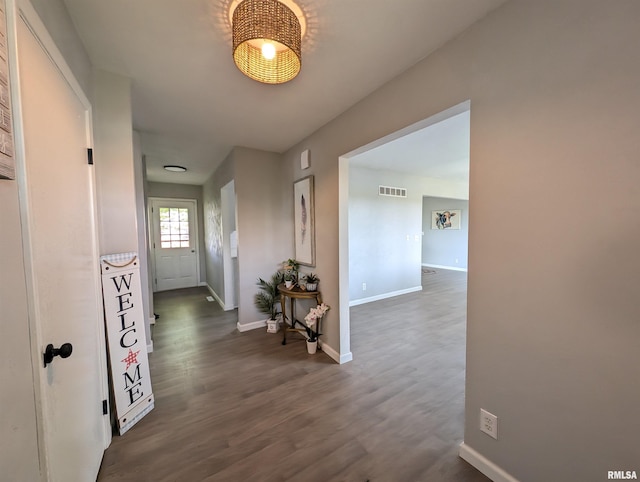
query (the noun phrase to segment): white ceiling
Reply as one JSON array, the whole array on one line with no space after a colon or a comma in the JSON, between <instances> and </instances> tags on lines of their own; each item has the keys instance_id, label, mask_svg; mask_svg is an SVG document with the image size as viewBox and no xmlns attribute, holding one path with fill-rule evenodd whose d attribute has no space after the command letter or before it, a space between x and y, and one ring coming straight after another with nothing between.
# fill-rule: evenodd
<instances>
[{"instance_id":1,"label":"white ceiling","mask_svg":"<svg viewBox=\"0 0 640 482\"><path fill-rule=\"evenodd\" d=\"M350 159L350 165L379 170L389 170L423 177L427 177L469 184L470 115L468 110L367 151Z\"/></svg>"},{"instance_id":2,"label":"white ceiling","mask_svg":"<svg viewBox=\"0 0 640 482\"><path fill-rule=\"evenodd\" d=\"M303 40L302 72L294 81L280 85L264 85L247 78L237 70L232 58L229 13L230 0L64 0L78 32L95 67L132 78L133 126L140 132L150 181L202 184L235 145L277 152L285 151L376 89L416 63L506 0L304 0L296 2L304 12L308 30ZM188 172L180 174L165 172L163 164L180 164L189 168Z\"/></svg>"}]
</instances>

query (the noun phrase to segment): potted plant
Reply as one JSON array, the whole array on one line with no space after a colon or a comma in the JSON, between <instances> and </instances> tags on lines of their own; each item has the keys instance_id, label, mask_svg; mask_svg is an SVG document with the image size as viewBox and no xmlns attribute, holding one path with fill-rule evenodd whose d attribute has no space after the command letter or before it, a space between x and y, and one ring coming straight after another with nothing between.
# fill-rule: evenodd
<instances>
[{"instance_id":1,"label":"potted plant","mask_svg":"<svg viewBox=\"0 0 640 482\"><path fill-rule=\"evenodd\" d=\"M318 287L319 279L316 274L310 273L308 274L307 274L305 278L306 288L307 291L316 291Z\"/></svg>"},{"instance_id":2,"label":"potted plant","mask_svg":"<svg viewBox=\"0 0 640 482\"><path fill-rule=\"evenodd\" d=\"M269 332L278 332L278 316L280 313L277 306L280 300L280 294L277 286L282 282L282 274L279 272L275 272L268 281L261 278L259 278L257 284L260 288L259 292L254 295L254 303L259 311L268 315L267 324Z\"/></svg>"},{"instance_id":3,"label":"potted plant","mask_svg":"<svg viewBox=\"0 0 640 482\"><path fill-rule=\"evenodd\" d=\"M292 258L290 258L285 261L283 261L283 268L285 272L297 272L299 269L299 262Z\"/></svg>"},{"instance_id":4,"label":"potted plant","mask_svg":"<svg viewBox=\"0 0 640 482\"><path fill-rule=\"evenodd\" d=\"M318 331L319 324L325 314L329 311L330 307L324 303L323 303L311 309L304 319L306 326L306 330L308 338L307 341L307 350L310 355L316 353L318 341L318 337L321 335Z\"/></svg>"},{"instance_id":5,"label":"potted plant","mask_svg":"<svg viewBox=\"0 0 640 482\"><path fill-rule=\"evenodd\" d=\"M285 286L288 289L292 288L292 287L294 283L294 276L293 274L289 272L285 272L283 278L284 278Z\"/></svg>"},{"instance_id":6,"label":"potted plant","mask_svg":"<svg viewBox=\"0 0 640 482\"><path fill-rule=\"evenodd\" d=\"M292 286L296 284L298 281L299 262L292 258L290 258L283 262L283 270L285 275L290 274L291 276ZM290 288L290 286L287 287Z\"/></svg>"}]
</instances>

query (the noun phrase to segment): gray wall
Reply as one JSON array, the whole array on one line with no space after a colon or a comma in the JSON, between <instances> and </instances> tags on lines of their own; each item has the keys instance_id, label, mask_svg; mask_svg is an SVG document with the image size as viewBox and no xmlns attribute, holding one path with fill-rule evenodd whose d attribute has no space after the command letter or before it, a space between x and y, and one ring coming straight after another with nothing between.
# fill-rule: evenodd
<instances>
[{"instance_id":1,"label":"gray wall","mask_svg":"<svg viewBox=\"0 0 640 482\"><path fill-rule=\"evenodd\" d=\"M468 249L469 202L465 200L424 196L422 207L422 227L424 234L422 245L422 264L444 266L454 268L467 269ZM447 230L432 229L432 211L461 210L460 229L456 230L446 229ZM496 230L506 229L505 225L496 224Z\"/></svg>"},{"instance_id":2,"label":"gray wall","mask_svg":"<svg viewBox=\"0 0 640 482\"><path fill-rule=\"evenodd\" d=\"M265 319L265 315L255 308L253 300L257 291L256 282L259 277L265 278L269 277L282 266L282 261L294 255L287 249L288 231L280 229L283 218L282 205L283 193L281 176L282 168L280 154L245 148L235 148L235 187L237 199L238 265L238 321L241 325Z\"/></svg>"},{"instance_id":3,"label":"gray wall","mask_svg":"<svg viewBox=\"0 0 640 482\"><path fill-rule=\"evenodd\" d=\"M131 83L129 78L96 69L93 74L94 79L93 114L96 179L97 184L100 249L100 255L138 251L136 199L136 190L134 172L133 133L131 104Z\"/></svg>"},{"instance_id":4,"label":"gray wall","mask_svg":"<svg viewBox=\"0 0 640 482\"><path fill-rule=\"evenodd\" d=\"M351 167L349 173L349 267L350 279L349 292L351 301L369 298L393 292L419 288L421 284L421 233L422 229L421 210L422 195L419 181L405 174L385 171ZM407 198L378 196L378 188L380 184L407 188ZM366 290L362 289L366 282Z\"/></svg>"},{"instance_id":5,"label":"gray wall","mask_svg":"<svg viewBox=\"0 0 640 482\"><path fill-rule=\"evenodd\" d=\"M467 362L465 445L522 481L553 480L601 481L613 467L636 468L640 455L635 421L640 420L638 291L640 227L639 165L640 137L635 135L640 107L639 1L602 2L598 0L512 0L422 61L286 152L289 179L300 177L299 154L310 148L317 187L317 255L325 298L333 307L325 324L331 345L341 342L337 320L339 252L338 157L383 136L464 101L471 99L470 201ZM500 440L495 440L478 431L480 407L500 416ZM498 212L510 225L497 233L492 222ZM550 212L564 215L550 225ZM620 222L610 225L611 213L617 213Z\"/></svg>"},{"instance_id":6,"label":"gray wall","mask_svg":"<svg viewBox=\"0 0 640 482\"><path fill-rule=\"evenodd\" d=\"M236 199L238 243L238 276L236 281L238 286L238 322L241 326L265 319L264 315L257 311L253 303L253 295L257 291L256 282L259 277L267 278L281 267L281 262L291 256L284 239L288 239L288 231L281 228L283 217L283 193L281 177L282 168L280 155L273 153L245 148L235 147L203 187L205 214L205 228L207 275L208 284L225 304L229 303L224 297L224 275L221 188L233 179L235 185Z\"/></svg>"},{"instance_id":7,"label":"gray wall","mask_svg":"<svg viewBox=\"0 0 640 482\"><path fill-rule=\"evenodd\" d=\"M92 100L92 64L62 0L29 0L47 28L49 33L59 49L87 97Z\"/></svg>"},{"instance_id":8,"label":"gray wall","mask_svg":"<svg viewBox=\"0 0 640 482\"><path fill-rule=\"evenodd\" d=\"M421 271L423 244L423 194L430 192L466 197L468 188L465 184L383 170L374 170L350 165L349 170L349 298L354 304L421 289ZM378 185L407 188L407 198L397 198L378 195ZM363 291L363 282L367 289Z\"/></svg>"},{"instance_id":9,"label":"gray wall","mask_svg":"<svg viewBox=\"0 0 640 482\"><path fill-rule=\"evenodd\" d=\"M234 179L235 168L234 163L234 152L232 151L202 187L203 197L203 206L205 249L205 263L206 281L209 287L226 306L229 301L224 299L224 270L223 247L222 214L221 188Z\"/></svg>"},{"instance_id":10,"label":"gray wall","mask_svg":"<svg viewBox=\"0 0 640 482\"><path fill-rule=\"evenodd\" d=\"M200 282L206 282L205 239L203 199L203 186L199 185L147 182L147 198L152 197L178 199L195 199L197 202L197 221L200 268Z\"/></svg>"}]
</instances>

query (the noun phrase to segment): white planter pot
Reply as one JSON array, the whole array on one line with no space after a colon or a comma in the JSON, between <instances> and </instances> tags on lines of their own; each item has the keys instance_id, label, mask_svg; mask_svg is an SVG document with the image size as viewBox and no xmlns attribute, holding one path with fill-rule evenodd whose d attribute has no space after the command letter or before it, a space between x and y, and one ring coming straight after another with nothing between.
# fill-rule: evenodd
<instances>
[{"instance_id":1,"label":"white planter pot","mask_svg":"<svg viewBox=\"0 0 640 482\"><path fill-rule=\"evenodd\" d=\"M279 320L274 320L268 319L267 322L267 332L270 333L277 333L279 330Z\"/></svg>"},{"instance_id":2,"label":"white planter pot","mask_svg":"<svg viewBox=\"0 0 640 482\"><path fill-rule=\"evenodd\" d=\"M285 281L285 286L288 290L289 289L292 287L293 283L292 281Z\"/></svg>"},{"instance_id":3,"label":"white planter pot","mask_svg":"<svg viewBox=\"0 0 640 482\"><path fill-rule=\"evenodd\" d=\"M318 283L306 283L306 290L309 291L316 291L318 286Z\"/></svg>"},{"instance_id":4,"label":"white planter pot","mask_svg":"<svg viewBox=\"0 0 640 482\"><path fill-rule=\"evenodd\" d=\"M317 344L318 344L317 340L312 342L308 340L307 341L307 350L309 354L315 354L317 350Z\"/></svg>"}]
</instances>

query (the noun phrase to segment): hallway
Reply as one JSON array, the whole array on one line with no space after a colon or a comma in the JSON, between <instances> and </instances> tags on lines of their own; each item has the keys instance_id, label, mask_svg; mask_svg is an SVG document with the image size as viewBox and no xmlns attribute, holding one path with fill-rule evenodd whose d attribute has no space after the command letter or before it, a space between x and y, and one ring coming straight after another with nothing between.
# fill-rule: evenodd
<instances>
[{"instance_id":1,"label":"hallway","mask_svg":"<svg viewBox=\"0 0 640 482\"><path fill-rule=\"evenodd\" d=\"M281 332L274 336L261 329L239 334L235 328L236 314L206 301L207 289L200 288L156 293L156 310L160 315L154 334L154 352L150 357L151 373L157 407L123 437L115 436L104 457L99 481L318 481L484 481L489 480L456 456L463 433L466 273L440 271L423 276L424 291L351 308L353 362L340 366L321 352L308 356L302 339L293 335L286 346L281 346Z\"/></svg>"}]
</instances>

